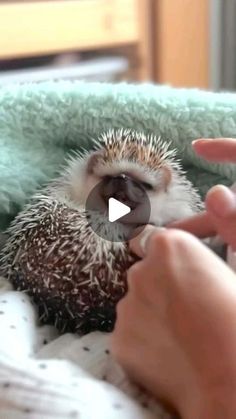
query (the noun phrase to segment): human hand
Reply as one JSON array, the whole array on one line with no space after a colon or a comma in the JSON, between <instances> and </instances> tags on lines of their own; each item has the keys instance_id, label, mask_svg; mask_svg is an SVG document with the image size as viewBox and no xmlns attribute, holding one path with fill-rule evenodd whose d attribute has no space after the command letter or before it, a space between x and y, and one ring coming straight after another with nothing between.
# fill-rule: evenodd
<instances>
[{"instance_id":1,"label":"human hand","mask_svg":"<svg viewBox=\"0 0 236 419\"><path fill-rule=\"evenodd\" d=\"M235 325L236 311L236 286L235 275L222 261L193 236L180 230L168 230L157 232L156 227L148 226L140 235L131 241L130 248L143 259L132 266L128 273L128 294L118 303L116 324L112 337L112 353L131 378L162 400L175 407L183 418L199 419L224 417L235 418L235 410L232 416L222 415L222 404L225 409L231 408L228 392L235 394L230 386L232 373L235 369L236 333ZM220 416L216 413L220 403L221 407Z\"/></svg>"},{"instance_id":2,"label":"human hand","mask_svg":"<svg viewBox=\"0 0 236 419\"><path fill-rule=\"evenodd\" d=\"M236 196L234 192L228 188L222 185L217 185L210 189L206 196L205 201L206 211L202 213L185 220L177 221L170 224L169 227L183 229L201 238L212 236L218 234L226 243L230 245L233 250L236 250ZM212 162L225 162L236 163L236 139L218 138L220 139L201 139L197 140L192 143L194 149L197 154Z\"/></svg>"}]
</instances>

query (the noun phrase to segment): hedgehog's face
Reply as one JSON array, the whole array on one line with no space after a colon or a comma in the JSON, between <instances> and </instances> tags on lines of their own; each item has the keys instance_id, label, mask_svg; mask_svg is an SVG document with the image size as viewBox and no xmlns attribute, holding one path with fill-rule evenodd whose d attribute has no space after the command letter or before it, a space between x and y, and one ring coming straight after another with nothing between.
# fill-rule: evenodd
<instances>
[{"instance_id":1,"label":"hedgehog's face","mask_svg":"<svg viewBox=\"0 0 236 419\"><path fill-rule=\"evenodd\" d=\"M181 172L177 170L175 165L171 159L172 152L168 150L165 144L158 143L152 144L154 138L147 138L139 135L126 137L124 133L114 134L116 133L110 133L111 138L107 136L105 146L81 159L74 163L73 176L71 176L71 182L72 198L79 204L85 205L88 196L94 187L101 184L99 199L106 205L109 198L113 197L125 203L133 210L140 198L140 194L144 193L150 201L151 210L150 223L157 225L163 225L170 221L181 218L193 214L193 196L190 196L190 188Z\"/></svg>"},{"instance_id":2,"label":"hedgehog's face","mask_svg":"<svg viewBox=\"0 0 236 419\"><path fill-rule=\"evenodd\" d=\"M132 209L132 198L135 202L135 197L139 198L139 195L143 193L147 195L150 200L160 191L167 190L171 179L171 171L168 166L164 166L156 171L150 168L137 159L122 158L106 159L106 150L100 150L91 154L87 161L86 169L84 178L86 185L87 196L92 189L99 183L101 184L101 193L106 200L112 197L120 199L125 203L130 204Z\"/></svg>"}]
</instances>

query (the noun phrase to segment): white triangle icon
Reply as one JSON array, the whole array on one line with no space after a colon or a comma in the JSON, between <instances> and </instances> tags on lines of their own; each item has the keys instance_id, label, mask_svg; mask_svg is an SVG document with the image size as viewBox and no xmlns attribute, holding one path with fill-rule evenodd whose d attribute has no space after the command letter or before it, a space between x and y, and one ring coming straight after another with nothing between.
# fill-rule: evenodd
<instances>
[{"instance_id":1,"label":"white triangle icon","mask_svg":"<svg viewBox=\"0 0 236 419\"><path fill-rule=\"evenodd\" d=\"M131 212L131 208L119 201L114 198L109 198L108 205L108 216L109 222L114 222L122 217L127 214Z\"/></svg>"}]
</instances>

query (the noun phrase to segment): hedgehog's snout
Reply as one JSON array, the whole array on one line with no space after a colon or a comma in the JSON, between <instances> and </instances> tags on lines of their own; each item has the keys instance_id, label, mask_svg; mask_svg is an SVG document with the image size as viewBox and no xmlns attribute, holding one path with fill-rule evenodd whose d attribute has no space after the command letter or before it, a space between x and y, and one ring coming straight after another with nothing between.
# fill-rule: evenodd
<instances>
[{"instance_id":1,"label":"hedgehog's snout","mask_svg":"<svg viewBox=\"0 0 236 419\"><path fill-rule=\"evenodd\" d=\"M120 201L129 206L132 210L136 208L141 202L145 197L145 192L143 187L141 183L129 176L124 174L122 174L115 176L107 176L103 179L102 192L102 196L106 203L112 197Z\"/></svg>"}]
</instances>

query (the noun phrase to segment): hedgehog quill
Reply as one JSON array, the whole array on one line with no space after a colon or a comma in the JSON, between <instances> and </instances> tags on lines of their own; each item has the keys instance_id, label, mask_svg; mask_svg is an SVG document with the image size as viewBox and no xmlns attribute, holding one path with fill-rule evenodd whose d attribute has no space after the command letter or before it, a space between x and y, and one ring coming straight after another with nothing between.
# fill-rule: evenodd
<instances>
[{"instance_id":1,"label":"hedgehog quill","mask_svg":"<svg viewBox=\"0 0 236 419\"><path fill-rule=\"evenodd\" d=\"M109 197L113 196L125 202L135 211L137 205L136 196L144 190L150 203L150 212L149 223L162 226L169 222L189 216L202 209L201 199L192 184L187 179L175 155L175 151L170 149L169 145L158 138L127 130L110 131L94 141L94 151L77 153L69 162L63 173L45 188L33 196L30 201L14 220L9 229L9 238L2 254L3 273L13 284L16 289L27 292L37 305L41 322L54 324L60 331L87 333L93 330L112 331L115 320L115 308L117 303L125 294L127 290L126 275L127 269L138 259L129 251L127 242L107 240L97 234L91 226L90 217L94 217L94 213L86 208L86 202L91 191L100 184L96 198L99 202L99 207L106 210ZM136 219L135 224L142 225L143 221ZM104 214L97 215L100 223Z\"/></svg>"}]
</instances>

